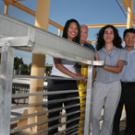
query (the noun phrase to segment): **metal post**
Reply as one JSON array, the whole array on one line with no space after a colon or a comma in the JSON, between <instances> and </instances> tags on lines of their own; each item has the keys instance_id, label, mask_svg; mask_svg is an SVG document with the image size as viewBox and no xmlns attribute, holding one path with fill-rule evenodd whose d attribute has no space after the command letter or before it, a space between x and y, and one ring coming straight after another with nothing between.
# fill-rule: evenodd
<instances>
[{"instance_id":1,"label":"metal post","mask_svg":"<svg viewBox=\"0 0 135 135\"><path fill-rule=\"evenodd\" d=\"M84 135L89 135L90 133L90 119L91 107L91 103L92 99L91 101L92 97L92 86L93 72L93 67L91 64L88 68L88 74L87 89L86 104L85 111L85 115L84 130Z\"/></svg>"},{"instance_id":2,"label":"metal post","mask_svg":"<svg viewBox=\"0 0 135 135\"><path fill-rule=\"evenodd\" d=\"M1 59L1 63L0 84L0 117L1 115L0 124L0 134L3 135L9 135L10 133L10 121L11 101L12 87L12 83L13 67L13 62L14 58L13 56L13 52L12 48L8 47L9 46L4 46L3 48L2 46Z\"/></svg>"}]
</instances>

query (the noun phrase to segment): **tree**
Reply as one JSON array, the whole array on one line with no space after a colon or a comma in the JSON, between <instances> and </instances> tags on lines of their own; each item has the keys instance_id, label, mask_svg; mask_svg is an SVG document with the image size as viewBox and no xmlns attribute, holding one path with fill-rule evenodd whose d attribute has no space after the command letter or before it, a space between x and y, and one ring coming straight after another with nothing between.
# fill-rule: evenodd
<instances>
[{"instance_id":1,"label":"tree","mask_svg":"<svg viewBox=\"0 0 135 135\"><path fill-rule=\"evenodd\" d=\"M28 75L30 74L30 69L31 65L24 64L23 59L18 57L15 57L14 60L14 66L15 74L19 74Z\"/></svg>"},{"instance_id":2,"label":"tree","mask_svg":"<svg viewBox=\"0 0 135 135\"><path fill-rule=\"evenodd\" d=\"M23 64L23 59L18 57L15 57L14 60L14 68L16 72L16 74L20 74L21 72L21 68Z\"/></svg>"}]
</instances>

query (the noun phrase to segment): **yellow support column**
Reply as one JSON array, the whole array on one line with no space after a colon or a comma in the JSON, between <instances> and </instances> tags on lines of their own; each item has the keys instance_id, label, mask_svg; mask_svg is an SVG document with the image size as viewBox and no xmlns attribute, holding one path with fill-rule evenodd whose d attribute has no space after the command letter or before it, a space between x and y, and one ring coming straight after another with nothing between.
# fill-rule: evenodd
<instances>
[{"instance_id":1,"label":"yellow support column","mask_svg":"<svg viewBox=\"0 0 135 135\"><path fill-rule=\"evenodd\" d=\"M84 117L85 115L83 111L85 111L85 104L86 100L83 98L86 97L86 82L82 81L79 81L78 84L79 93L80 99L80 111L81 111L80 115L80 119L79 126L80 126L78 135L83 135L84 121ZM81 74L85 76L87 76L88 72L88 66L84 65L82 65L81 68Z\"/></svg>"},{"instance_id":2,"label":"yellow support column","mask_svg":"<svg viewBox=\"0 0 135 135\"><path fill-rule=\"evenodd\" d=\"M50 6L50 0L37 0L37 8L36 12L35 25L40 28L42 28L46 30L48 29L49 16ZM45 71L44 67L45 61L45 56L41 54L33 54L32 57L32 62L31 75L34 76L44 76L44 71ZM31 79L30 88L30 93L32 93L39 92L43 90L43 84L44 80L38 79ZM29 118L28 119L28 124L36 123L43 120L47 120L47 115L45 116L37 116ZM43 96L30 96L29 99L29 104L43 103ZM31 107L28 109L28 113L30 114L36 112L40 112L45 111L45 108L41 107L43 106L41 105L37 107ZM39 133L38 132L42 127L36 126L34 126L31 130L31 132L35 133ZM47 123L45 126L44 124L43 128L47 127Z\"/></svg>"},{"instance_id":3,"label":"yellow support column","mask_svg":"<svg viewBox=\"0 0 135 135\"><path fill-rule=\"evenodd\" d=\"M123 0L123 3L125 7L127 10L127 28L129 28L133 26L133 13L134 15L133 8L133 0Z\"/></svg>"},{"instance_id":4,"label":"yellow support column","mask_svg":"<svg viewBox=\"0 0 135 135\"><path fill-rule=\"evenodd\" d=\"M8 15L8 8L9 4L8 0L4 0L4 15Z\"/></svg>"},{"instance_id":5,"label":"yellow support column","mask_svg":"<svg viewBox=\"0 0 135 135\"><path fill-rule=\"evenodd\" d=\"M129 28L133 26L133 0L130 0L129 3L129 5L127 11L127 28Z\"/></svg>"}]
</instances>

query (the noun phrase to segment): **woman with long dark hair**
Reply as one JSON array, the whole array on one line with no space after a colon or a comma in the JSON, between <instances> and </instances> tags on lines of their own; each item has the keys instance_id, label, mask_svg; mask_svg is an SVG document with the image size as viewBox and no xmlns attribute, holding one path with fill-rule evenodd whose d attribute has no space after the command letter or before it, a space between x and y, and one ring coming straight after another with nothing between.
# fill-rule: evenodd
<instances>
[{"instance_id":1,"label":"woman with long dark hair","mask_svg":"<svg viewBox=\"0 0 135 135\"><path fill-rule=\"evenodd\" d=\"M64 91L67 93L65 94L60 94L52 95L48 95L48 109L49 113L48 114L49 121L48 125L49 129L48 135L52 135L58 132L58 130L59 118L60 111L62 107L63 103L64 104L66 112L66 129L65 134L69 135L76 132L76 135L77 135L78 126L79 122L80 114L79 112L80 108L79 101L79 97L77 85L77 81L72 79L65 79L66 78L72 78L79 77L83 79L85 78L75 71L74 66L75 63L64 59L54 58L54 64L51 75L55 77L56 77L56 78L48 80L48 91L50 92L54 92ZM71 19L66 22L63 32L63 36L62 37L66 38L68 40L78 43L80 43L80 26L77 20L73 19ZM57 78L58 77L62 77L63 79L63 80ZM54 101L56 102L52 104L50 103ZM74 93L73 91L74 89Z\"/></svg>"},{"instance_id":2,"label":"woman with long dark hair","mask_svg":"<svg viewBox=\"0 0 135 135\"><path fill-rule=\"evenodd\" d=\"M92 135L111 135L112 131L112 125L114 116L119 100L121 92L120 73L122 70L124 66L126 57L126 54L121 45L121 39L118 33L118 31L114 26L110 25L107 25L102 28L101 29L98 34L97 43L96 47L98 51L97 50L96 59L99 60L103 60L105 63L103 67L98 67L97 70L96 79L94 85L93 97L92 106ZM104 110L103 123L101 127L100 126L101 112L103 108Z\"/></svg>"}]
</instances>

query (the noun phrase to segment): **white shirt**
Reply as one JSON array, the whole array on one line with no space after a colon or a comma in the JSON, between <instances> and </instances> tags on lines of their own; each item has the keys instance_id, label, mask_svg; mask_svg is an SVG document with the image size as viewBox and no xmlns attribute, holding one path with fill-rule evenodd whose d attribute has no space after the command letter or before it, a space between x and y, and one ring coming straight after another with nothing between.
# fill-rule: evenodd
<instances>
[{"instance_id":1,"label":"white shirt","mask_svg":"<svg viewBox=\"0 0 135 135\"><path fill-rule=\"evenodd\" d=\"M76 73L75 68L74 69L75 62L70 61L63 59L61 59L61 63L69 70L74 73ZM53 62L53 66L52 70L51 75L63 77L72 78L66 74L65 74L56 68L54 63Z\"/></svg>"}]
</instances>

